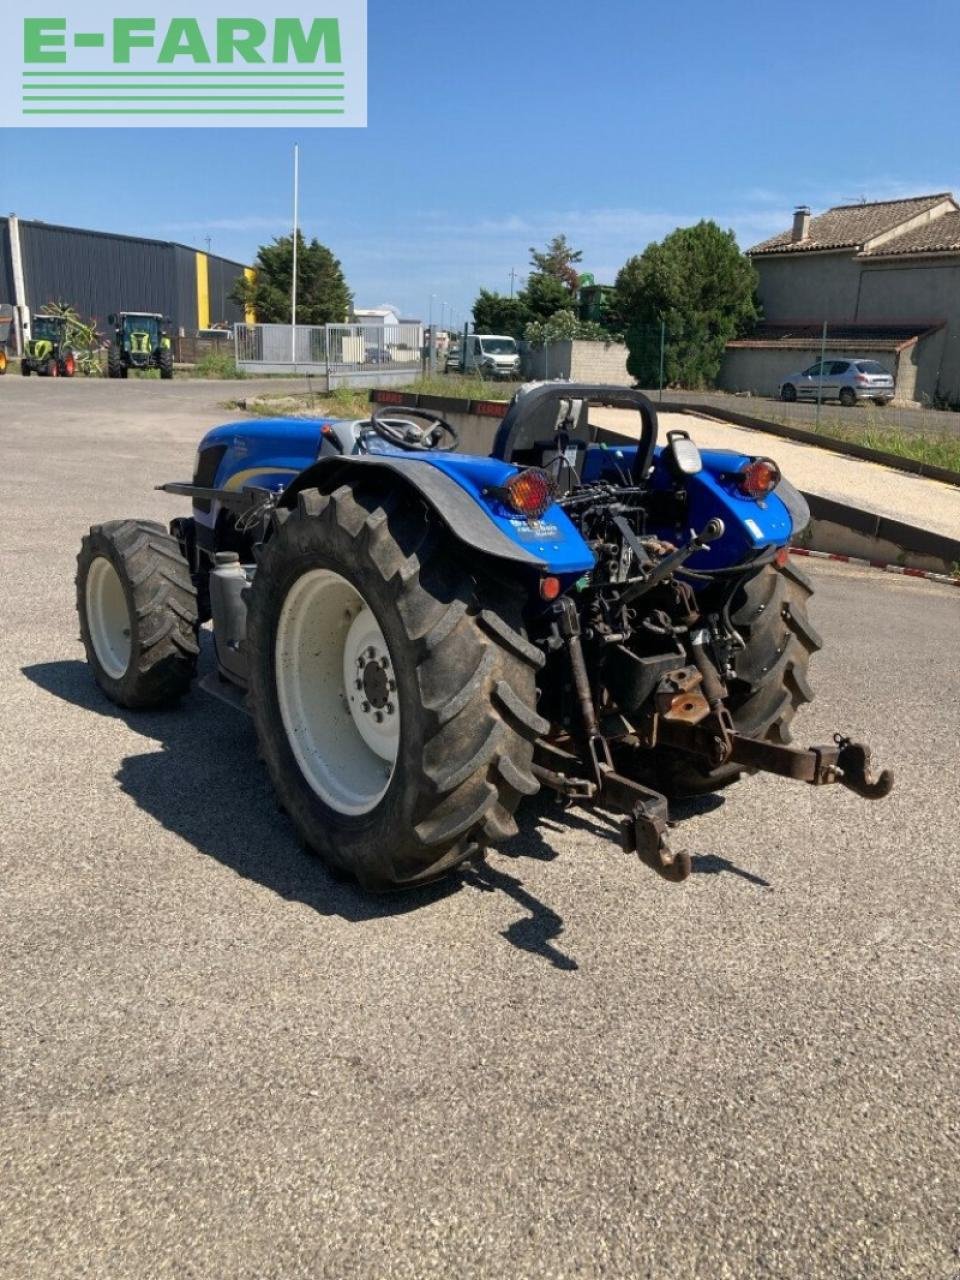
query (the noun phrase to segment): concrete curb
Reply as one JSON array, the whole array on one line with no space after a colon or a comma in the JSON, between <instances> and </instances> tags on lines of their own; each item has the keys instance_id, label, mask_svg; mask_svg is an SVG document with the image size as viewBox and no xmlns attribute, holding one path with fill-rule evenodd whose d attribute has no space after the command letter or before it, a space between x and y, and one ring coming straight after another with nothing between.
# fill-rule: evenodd
<instances>
[{"instance_id":1,"label":"concrete curb","mask_svg":"<svg viewBox=\"0 0 960 1280\"><path fill-rule=\"evenodd\" d=\"M865 567L902 576L912 577L960 588L960 576L942 574L854 556L817 551L791 545L788 550L792 555L822 559Z\"/></svg>"},{"instance_id":2,"label":"concrete curb","mask_svg":"<svg viewBox=\"0 0 960 1280\"><path fill-rule=\"evenodd\" d=\"M960 560L960 541L871 511L813 493L803 493L811 509L811 523L798 539L798 545L818 552L894 562L912 569L950 575ZM369 397L373 402L432 409L452 417L462 433L463 444L469 452L489 450L491 425L504 415L507 402L490 400L477 401L390 390L372 390ZM890 456L840 442L827 443L821 436L791 428L767 432L821 447L841 446L833 451L888 466ZM697 405L669 404L664 411L689 413L768 431L768 425L761 420ZM896 457L893 462L911 464L897 468L931 479L949 478L948 483L960 485L960 475ZM630 444L635 442L604 427L604 439Z\"/></svg>"}]
</instances>

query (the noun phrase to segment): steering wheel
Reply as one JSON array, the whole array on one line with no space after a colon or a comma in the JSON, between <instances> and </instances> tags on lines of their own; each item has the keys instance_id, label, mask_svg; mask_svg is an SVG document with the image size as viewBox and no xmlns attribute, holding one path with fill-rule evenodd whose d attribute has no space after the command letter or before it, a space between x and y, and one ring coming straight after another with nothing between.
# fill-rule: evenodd
<instances>
[{"instance_id":1,"label":"steering wheel","mask_svg":"<svg viewBox=\"0 0 960 1280\"><path fill-rule=\"evenodd\" d=\"M407 451L427 451L448 452L456 449L460 440L458 430L438 414L427 409L382 404L376 407L370 419L370 426L377 435L390 444ZM408 419L417 418L429 425L424 427Z\"/></svg>"}]
</instances>

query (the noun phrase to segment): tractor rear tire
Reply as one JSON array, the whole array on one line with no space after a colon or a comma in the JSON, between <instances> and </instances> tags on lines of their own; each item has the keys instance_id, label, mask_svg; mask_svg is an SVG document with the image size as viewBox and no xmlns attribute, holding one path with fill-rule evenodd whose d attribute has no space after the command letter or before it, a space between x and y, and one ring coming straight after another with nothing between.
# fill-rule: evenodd
<instances>
[{"instance_id":1,"label":"tractor rear tire","mask_svg":"<svg viewBox=\"0 0 960 1280\"><path fill-rule=\"evenodd\" d=\"M4 375L7 371L8 361L6 352L0 349L0 376Z\"/></svg>"},{"instance_id":2,"label":"tractor rear tire","mask_svg":"<svg viewBox=\"0 0 960 1280\"><path fill-rule=\"evenodd\" d=\"M56 378L60 376L60 367L56 358L50 357L46 362L43 369L44 376L51 378Z\"/></svg>"},{"instance_id":3,"label":"tractor rear tire","mask_svg":"<svg viewBox=\"0 0 960 1280\"><path fill-rule=\"evenodd\" d=\"M81 542L76 580L81 639L97 683L110 700L127 708L153 708L172 704L187 691L195 672L198 654L196 593L188 567L175 540L160 523L130 519L93 526Z\"/></svg>"},{"instance_id":4,"label":"tractor rear tire","mask_svg":"<svg viewBox=\"0 0 960 1280\"><path fill-rule=\"evenodd\" d=\"M174 377L173 354L170 349L161 349L158 358L158 366L162 380L169 380Z\"/></svg>"},{"instance_id":5,"label":"tractor rear tire","mask_svg":"<svg viewBox=\"0 0 960 1280\"><path fill-rule=\"evenodd\" d=\"M737 732L754 739L786 745L791 741L790 725L798 709L815 696L807 678L810 659L822 646L822 640L808 618L807 602L814 589L809 579L789 558L783 565L769 564L740 588L730 611L731 620L747 646L734 657L736 679L730 682L728 705ZM662 781L671 795L703 794L735 782L743 771L739 766L726 765L714 770L701 769L679 753L668 761Z\"/></svg>"},{"instance_id":6,"label":"tractor rear tire","mask_svg":"<svg viewBox=\"0 0 960 1280\"><path fill-rule=\"evenodd\" d=\"M116 347L112 346L108 348L107 357L107 373L109 378L120 378L123 374L123 368L122 359L120 353Z\"/></svg>"},{"instance_id":7,"label":"tractor rear tire","mask_svg":"<svg viewBox=\"0 0 960 1280\"><path fill-rule=\"evenodd\" d=\"M76 356L72 353L67 353L60 362L60 372L62 376L69 378L74 378L76 371Z\"/></svg>"},{"instance_id":8,"label":"tractor rear tire","mask_svg":"<svg viewBox=\"0 0 960 1280\"><path fill-rule=\"evenodd\" d=\"M448 537L419 505L375 488L344 486L327 496L313 489L300 492L296 511L278 510L248 596L248 698L261 752L281 803L305 844L337 872L348 873L368 890L389 890L431 882L487 846L516 834L513 814L521 798L540 789L531 769L535 739L550 727L537 713L535 675L543 657L523 634L520 593L484 585L482 568L457 563Z\"/></svg>"}]
</instances>

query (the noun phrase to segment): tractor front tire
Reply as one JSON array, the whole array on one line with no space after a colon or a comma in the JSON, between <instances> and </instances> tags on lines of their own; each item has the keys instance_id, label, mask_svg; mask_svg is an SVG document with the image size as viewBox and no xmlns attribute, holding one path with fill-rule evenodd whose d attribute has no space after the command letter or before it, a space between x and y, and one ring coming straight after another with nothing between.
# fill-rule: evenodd
<instances>
[{"instance_id":1,"label":"tractor front tire","mask_svg":"<svg viewBox=\"0 0 960 1280\"><path fill-rule=\"evenodd\" d=\"M161 349L158 356L158 366L162 380L168 380L172 379L174 375L173 356L172 350L168 349Z\"/></svg>"},{"instance_id":2,"label":"tractor front tire","mask_svg":"<svg viewBox=\"0 0 960 1280\"><path fill-rule=\"evenodd\" d=\"M531 769L535 739L549 727L536 711L535 673L543 658L523 633L520 592L485 587L482 566L458 563L449 538L419 505L374 488L343 486L329 496L310 489L299 493L296 510L278 510L248 596L249 703L261 751L279 799L304 842L335 870L354 876L366 890L390 890L432 881L484 848L517 832L513 814L521 798L540 789Z\"/></svg>"},{"instance_id":3,"label":"tractor front tire","mask_svg":"<svg viewBox=\"0 0 960 1280\"><path fill-rule=\"evenodd\" d=\"M60 367L56 358L52 357L46 361L43 370L44 377L56 378L60 376Z\"/></svg>"},{"instance_id":4,"label":"tractor front tire","mask_svg":"<svg viewBox=\"0 0 960 1280\"><path fill-rule=\"evenodd\" d=\"M196 593L188 567L175 540L162 525L149 521L129 519L93 526L81 542L76 580L81 639L97 683L110 700L127 708L153 708L172 704L188 690L196 668L198 654Z\"/></svg>"},{"instance_id":5,"label":"tractor front tire","mask_svg":"<svg viewBox=\"0 0 960 1280\"><path fill-rule=\"evenodd\" d=\"M783 565L769 564L739 589L730 610L731 622L746 643L733 659L737 679L731 681L727 703L737 732L748 737L784 745L791 741L790 725L798 709L815 696L808 680L809 659L822 647L822 640L808 618L807 602L814 590L809 578L789 558ZM678 753L671 757L664 773L664 785L672 795L690 795L711 792L737 780L743 769L732 764L713 770L701 769Z\"/></svg>"},{"instance_id":6,"label":"tractor front tire","mask_svg":"<svg viewBox=\"0 0 960 1280\"><path fill-rule=\"evenodd\" d=\"M0 349L0 376L4 375L7 371L8 361L6 352Z\"/></svg>"},{"instance_id":7,"label":"tractor front tire","mask_svg":"<svg viewBox=\"0 0 960 1280\"><path fill-rule=\"evenodd\" d=\"M62 376L69 378L74 378L76 371L76 356L72 353L67 353L60 362L60 372Z\"/></svg>"},{"instance_id":8,"label":"tractor front tire","mask_svg":"<svg viewBox=\"0 0 960 1280\"><path fill-rule=\"evenodd\" d=\"M119 378L123 376L123 365L120 353L116 347L112 346L108 349L107 356L107 373L109 378Z\"/></svg>"},{"instance_id":9,"label":"tractor front tire","mask_svg":"<svg viewBox=\"0 0 960 1280\"><path fill-rule=\"evenodd\" d=\"M25 377L29 377L31 372L31 367L26 355L21 358L21 365L20 367L21 375Z\"/></svg>"}]
</instances>

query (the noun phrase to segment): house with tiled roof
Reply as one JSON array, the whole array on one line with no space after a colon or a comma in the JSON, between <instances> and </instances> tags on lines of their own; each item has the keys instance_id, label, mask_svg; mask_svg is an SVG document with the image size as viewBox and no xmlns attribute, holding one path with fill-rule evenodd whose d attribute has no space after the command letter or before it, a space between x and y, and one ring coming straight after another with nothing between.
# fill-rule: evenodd
<instances>
[{"instance_id":1,"label":"house with tiled roof","mask_svg":"<svg viewBox=\"0 0 960 1280\"><path fill-rule=\"evenodd\" d=\"M747 251L758 273L763 322L750 337L729 345L720 384L730 389L774 393L781 377L819 356L823 322L827 323L828 354L859 354L879 360L895 374L900 401L960 401L960 206L950 191L903 199L835 206L814 217L806 206L797 207L791 228L758 244Z\"/></svg>"}]
</instances>

